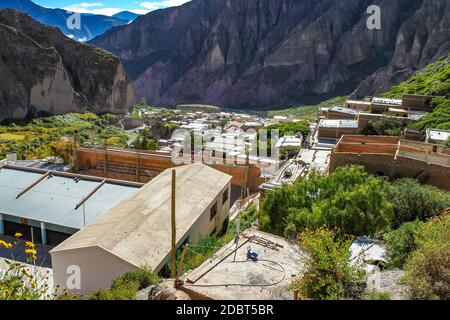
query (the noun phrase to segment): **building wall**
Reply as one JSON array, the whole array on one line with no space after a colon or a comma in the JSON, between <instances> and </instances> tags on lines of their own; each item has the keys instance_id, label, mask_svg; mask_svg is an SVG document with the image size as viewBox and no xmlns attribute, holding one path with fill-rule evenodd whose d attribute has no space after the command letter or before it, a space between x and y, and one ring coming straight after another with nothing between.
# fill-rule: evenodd
<instances>
[{"instance_id":1,"label":"building wall","mask_svg":"<svg viewBox=\"0 0 450 320\"><path fill-rule=\"evenodd\" d=\"M108 150L107 152L103 149L78 148L76 151L74 171L78 173L109 178L114 179L144 183L148 182L165 170L174 167L170 154L166 153L161 154L145 152L139 153L125 150L121 151ZM261 169L254 165L237 165L215 164L210 166L219 171L233 176L232 185L249 188L251 193L256 192L259 185L265 181L261 177Z\"/></svg>"},{"instance_id":2,"label":"building wall","mask_svg":"<svg viewBox=\"0 0 450 320\"><path fill-rule=\"evenodd\" d=\"M205 236L216 235L220 233L225 220L229 217L231 192L231 184L228 184L216 197L209 205L207 209L201 214L197 220L178 242L177 247L181 247L187 240L191 243L195 243L203 237ZM154 272L160 272L170 259L170 252L166 256L154 270ZM216 202L217 204L217 214L211 221L210 217L211 209ZM223 193L228 189L228 197L227 201L223 202Z\"/></svg>"},{"instance_id":3,"label":"building wall","mask_svg":"<svg viewBox=\"0 0 450 320\"><path fill-rule=\"evenodd\" d=\"M390 153L391 147L385 145L386 153L373 154L363 153L358 153L358 151L364 152L360 150L361 146L355 147L350 154L349 148L344 152L337 152L333 151L331 157L329 167L329 172L332 173L339 167L349 165L362 165L370 174L380 174L385 175L393 179L402 178L412 178L421 180L424 183L432 185L444 190L450 190L450 167L446 167L404 157L398 156L396 161L394 161L394 156Z\"/></svg>"},{"instance_id":4,"label":"building wall","mask_svg":"<svg viewBox=\"0 0 450 320\"><path fill-rule=\"evenodd\" d=\"M369 111L371 106L371 105L366 103L354 101L347 101L344 103L344 107L347 108L355 110L365 111Z\"/></svg>"},{"instance_id":5,"label":"building wall","mask_svg":"<svg viewBox=\"0 0 450 320\"><path fill-rule=\"evenodd\" d=\"M358 133L358 128L341 128L343 127L337 128L331 128L319 127L318 130L318 137L321 138L338 139L344 135L353 135Z\"/></svg>"},{"instance_id":6,"label":"building wall","mask_svg":"<svg viewBox=\"0 0 450 320\"><path fill-rule=\"evenodd\" d=\"M135 270L136 268L108 252L99 248L94 247L71 250L62 252L52 253L52 263L54 284L60 286L62 291L65 287L71 292L84 295L100 289L109 289L113 279L118 277L129 271ZM67 273L68 268L72 266L79 267L80 273L80 289L73 289L67 285L72 274Z\"/></svg>"},{"instance_id":7,"label":"building wall","mask_svg":"<svg viewBox=\"0 0 450 320\"><path fill-rule=\"evenodd\" d=\"M327 112L327 119L345 119L352 120L356 119L356 115L346 113L342 112L338 112L332 111L331 110Z\"/></svg>"}]
</instances>

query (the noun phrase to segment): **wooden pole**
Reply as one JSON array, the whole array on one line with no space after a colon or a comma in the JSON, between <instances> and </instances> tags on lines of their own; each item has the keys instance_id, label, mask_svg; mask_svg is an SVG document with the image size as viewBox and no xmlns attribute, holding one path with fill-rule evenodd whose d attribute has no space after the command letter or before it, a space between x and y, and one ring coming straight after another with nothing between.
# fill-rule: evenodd
<instances>
[{"instance_id":1,"label":"wooden pole","mask_svg":"<svg viewBox=\"0 0 450 320\"><path fill-rule=\"evenodd\" d=\"M180 276L182 276L183 268L183 264L185 256L186 253L189 246L189 244L186 244L183 249L180 260L180 265L179 263L177 274L175 283L177 287L178 287L180 283L179 280Z\"/></svg>"},{"instance_id":2,"label":"wooden pole","mask_svg":"<svg viewBox=\"0 0 450 320\"><path fill-rule=\"evenodd\" d=\"M171 260L171 276L174 280L176 277L176 272L177 274L176 265L176 211L176 171L172 169L172 181L171 214L171 229L172 233Z\"/></svg>"}]
</instances>

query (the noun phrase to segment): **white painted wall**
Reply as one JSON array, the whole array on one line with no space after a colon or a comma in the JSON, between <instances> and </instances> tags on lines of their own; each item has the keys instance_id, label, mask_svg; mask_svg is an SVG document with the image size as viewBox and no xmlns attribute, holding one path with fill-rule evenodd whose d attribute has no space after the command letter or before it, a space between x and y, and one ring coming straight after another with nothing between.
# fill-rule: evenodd
<instances>
[{"instance_id":1,"label":"white painted wall","mask_svg":"<svg viewBox=\"0 0 450 320\"><path fill-rule=\"evenodd\" d=\"M129 271L136 269L131 265L102 249L96 247L52 253L53 282L55 286L59 285L62 291L65 288L72 289L67 285L71 275L66 272L70 266L75 266L79 267L80 273L80 288L70 290L70 292L81 294L87 294L99 289L109 289L113 279L118 277Z\"/></svg>"}]
</instances>

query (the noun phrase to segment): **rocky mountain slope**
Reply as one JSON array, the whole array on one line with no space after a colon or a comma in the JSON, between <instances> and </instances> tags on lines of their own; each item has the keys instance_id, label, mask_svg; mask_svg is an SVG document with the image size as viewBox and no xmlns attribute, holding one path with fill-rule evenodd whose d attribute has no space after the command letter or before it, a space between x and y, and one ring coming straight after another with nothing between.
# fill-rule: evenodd
<instances>
[{"instance_id":1,"label":"rocky mountain slope","mask_svg":"<svg viewBox=\"0 0 450 320\"><path fill-rule=\"evenodd\" d=\"M450 1L445 0L218 0L195 0L182 6L153 12L126 26L115 28L92 40L92 43L108 50L119 56L135 82L138 98L146 97L154 105L172 105L180 103L199 103L214 104L224 107L246 107L279 104L291 101L307 102L308 98L320 98L348 94L356 89L355 96L378 92L404 79L414 71L450 50ZM366 23L369 16L366 12L369 5L379 5L381 9L381 30L368 30Z\"/></svg>"},{"instance_id":2,"label":"rocky mountain slope","mask_svg":"<svg viewBox=\"0 0 450 320\"><path fill-rule=\"evenodd\" d=\"M107 52L89 45L79 43L66 37L56 28L45 26L34 20L29 16L16 10L6 9L0 11L0 43L5 44L0 47L0 121L7 119L22 119L29 115L48 114L63 114L69 112L83 112L87 110L97 113L125 113L134 105L134 88L118 58Z\"/></svg>"},{"instance_id":3,"label":"rocky mountain slope","mask_svg":"<svg viewBox=\"0 0 450 320\"><path fill-rule=\"evenodd\" d=\"M129 14L125 13L121 13L114 17L90 14L81 14L80 28L69 28L67 24L68 18L72 16L72 13L65 10L45 8L36 4L29 0L0 0L0 8L8 8L18 10L28 14L41 23L59 28L63 33L72 38L79 41L86 41L95 37L116 26L126 25L135 18L131 19Z\"/></svg>"}]
</instances>

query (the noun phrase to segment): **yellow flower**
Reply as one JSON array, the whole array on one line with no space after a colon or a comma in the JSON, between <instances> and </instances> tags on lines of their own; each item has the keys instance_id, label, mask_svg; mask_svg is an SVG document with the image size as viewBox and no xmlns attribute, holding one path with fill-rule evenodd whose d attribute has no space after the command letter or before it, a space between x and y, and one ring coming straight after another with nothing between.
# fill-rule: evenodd
<instances>
[{"instance_id":1,"label":"yellow flower","mask_svg":"<svg viewBox=\"0 0 450 320\"><path fill-rule=\"evenodd\" d=\"M17 238L19 238L23 236L23 234L22 233L16 232L14 236Z\"/></svg>"},{"instance_id":2,"label":"yellow flower","mask_svg":"<svg viewBox=\"0 0 450 320\"><path fill-rule=\"evenodd\" d=\"M35 249L27 249L26 248L25 253L34 255L38 253L37 252Z\"/></svg>"},{"instance_id":3,"label":"yellow flower","mask_svg":"<svg viewBox=\"0 0 450 320\"><path fill-rule=\"evenodd\" d=\"M8 243L3 240L0 240L0 246L2 246L8 249L8 248L12 248L14 246L10 243Z\"/></svg>"},{"instance_id":4,"label":"yellow flower","mask_svg":"<svg viewBox=\"0 0 450 320\"><path fill-rule=\"evenodd\" d=\"M25 246L30 248L34 248L35 246L36 245L32 242L29 241L25 242Z\"/></svg>"}]
</instances>

